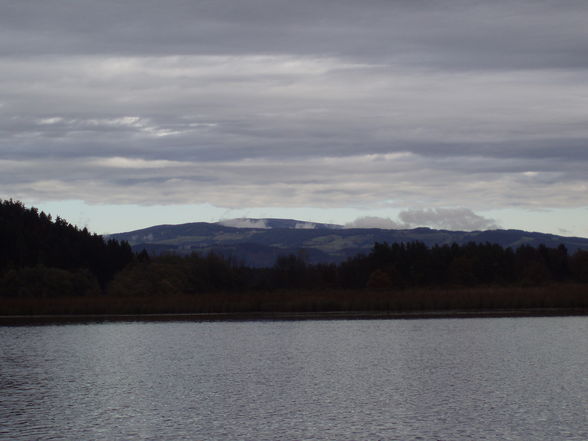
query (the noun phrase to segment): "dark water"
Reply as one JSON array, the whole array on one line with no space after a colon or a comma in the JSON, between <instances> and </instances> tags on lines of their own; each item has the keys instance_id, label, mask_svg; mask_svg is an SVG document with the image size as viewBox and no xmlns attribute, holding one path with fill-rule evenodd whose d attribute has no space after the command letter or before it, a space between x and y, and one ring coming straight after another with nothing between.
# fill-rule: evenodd
<instances>
[{"instance_id":1,"label":"dark water","mask_svg":"<svg viewBox=\"0 0 588 441\"><path fill-rule=\"evenodd\" d=\"M531 441L588 440L588 317L532 318L411 320L172 323L134 323L0 327L0 440L387 440L518 440Z\"/></svg>"}]
</instances>

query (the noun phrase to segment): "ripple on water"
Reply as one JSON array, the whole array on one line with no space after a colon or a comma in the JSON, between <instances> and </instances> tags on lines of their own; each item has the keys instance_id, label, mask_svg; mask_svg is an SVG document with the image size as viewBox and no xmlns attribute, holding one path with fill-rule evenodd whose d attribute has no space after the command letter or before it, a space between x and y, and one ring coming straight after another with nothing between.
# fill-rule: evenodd
<instances>
[{"instance_id":1,"label":"ripple on water","mask_svg":"<svg viewBox=\"0 0 588 441\"><path fill-rule=\"evenodd\" d=\"M587 440L586 415L588 400L586 318L560 318L515 318L505 319L325 321L217 323L130 323L0 328L0 440L229 440L420 440L467 441L476 440Z\"/></svg>"}]
</instances>

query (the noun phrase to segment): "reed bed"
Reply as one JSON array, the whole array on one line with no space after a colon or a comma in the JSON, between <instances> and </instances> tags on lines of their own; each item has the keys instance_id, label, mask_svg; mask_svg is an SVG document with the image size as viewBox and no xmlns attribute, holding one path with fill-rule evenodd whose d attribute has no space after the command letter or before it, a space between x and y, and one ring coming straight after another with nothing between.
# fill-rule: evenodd
<instances>
[{"instance_id":1,"label":"reed bed","mask_svg":"<svg viewBox=\"0 0 588 441\"><path fill-rule=\"evenodd\" d=\"M165 296L118 296L106 295L79 297L0 298L0 315L8 316L17 315L149 314L238 313L266 312L295 313L335 312L339 311L356 312L419 312L456 310L467 311L532 309L539 308L584 309L588 311L588 284L560 284L530 287L518 286L491 286L485 287L391 290L294 290L193 294L177 294Z\"/></svg>"}]
</instances>

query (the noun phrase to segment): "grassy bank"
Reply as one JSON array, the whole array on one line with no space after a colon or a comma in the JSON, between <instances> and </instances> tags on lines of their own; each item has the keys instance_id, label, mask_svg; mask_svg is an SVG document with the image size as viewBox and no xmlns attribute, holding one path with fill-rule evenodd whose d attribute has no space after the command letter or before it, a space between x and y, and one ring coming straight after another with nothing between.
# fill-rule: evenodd
<instances>
[{"instance_id":1,"label":"grassy bank","mask_svg":"<svg viewBox=\"0 0 588 441\"><path fill-rule=\"evenodd\" d=\"M390 291L375 290L303 291L288 290L284 291L202 294L192 295L179 294L162 297L154 296L133 297L117 296L58 297L32 298L0 298L0 316L29 315L140 314L201 314L276 313L366 312L396 313L442 311L477 311L539 309L563 309L588 310L588 284L558 284L546 286L524 287L487 287L440 289L421 289Z\"/></svg>"}]
</instances>

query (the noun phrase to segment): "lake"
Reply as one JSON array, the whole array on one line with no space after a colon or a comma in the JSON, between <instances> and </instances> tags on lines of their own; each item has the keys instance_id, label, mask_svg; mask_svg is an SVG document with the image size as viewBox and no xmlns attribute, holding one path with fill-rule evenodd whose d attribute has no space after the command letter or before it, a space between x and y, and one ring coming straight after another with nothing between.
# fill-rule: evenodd
<instances>
[{"instance_id":1,"label":"lake","mask_svg":"<svg viewBox=\"0 0 588 441\"><path fill-rule=\"evenodd\" d=\"M344 320L211 322L134 322L0 327L0 441L9 440L228 440L333 440L418 440L445 441L514 440L531 441L588 440L588 317L547 317L404 320Z\"/></svg>"}]
</instances>

